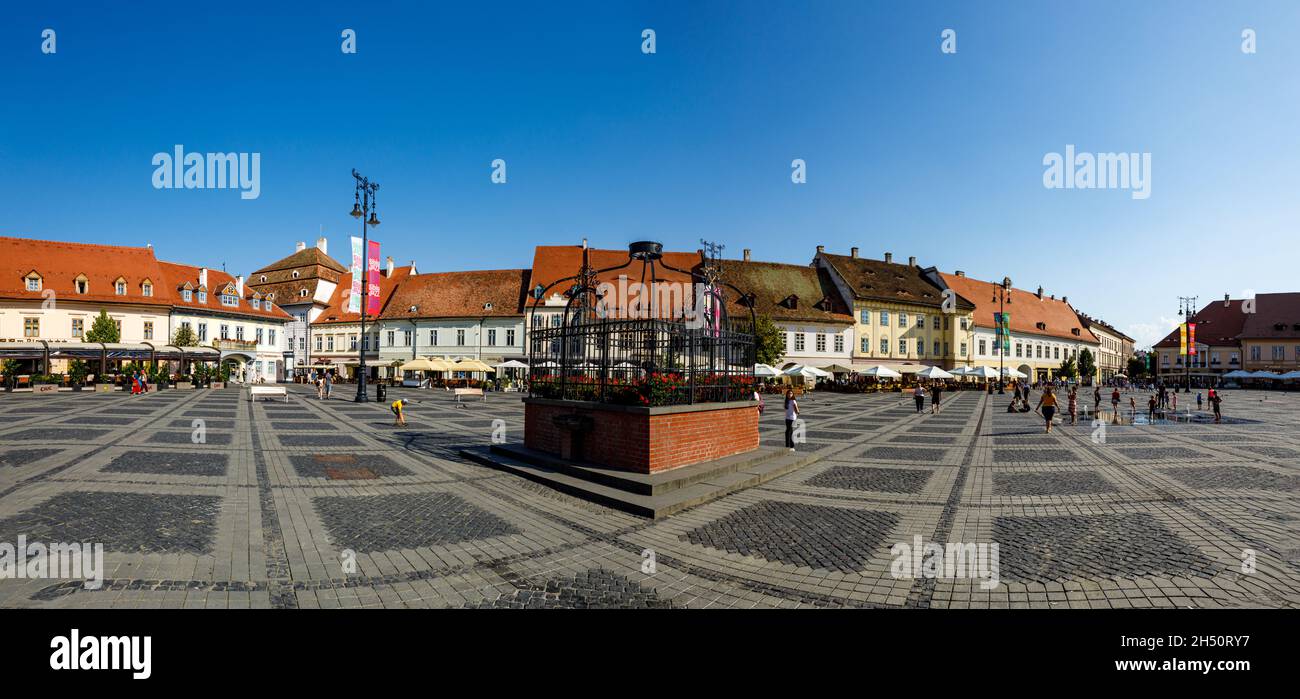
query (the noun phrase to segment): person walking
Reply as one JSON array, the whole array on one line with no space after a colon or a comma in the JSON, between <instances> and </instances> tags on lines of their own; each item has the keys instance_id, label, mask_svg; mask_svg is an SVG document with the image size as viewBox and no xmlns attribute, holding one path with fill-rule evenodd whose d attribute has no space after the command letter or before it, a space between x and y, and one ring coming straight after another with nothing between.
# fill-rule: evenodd
<instances>
[{"instance_id":1,"label":"person walking","mask_svg":"<svg viewBox=\"0 0 1300 699\"><path fill-rule=\"evenodd\" d=\"M1222 401L1220 392L1214 391L1210 399L1216 424L1221 424L1221 403Z\"/></svg>"},{"instance_id":2,"label":"person walking","mask_svg":"<svg viewBox=\"0 0 1300 699\"><path fill-rule=\"evenodd\" d=\"M918 384L913 391L916 413L922 413L923 411L925 399L925 392L924 387Z\"/></svg>"},{"instance_id":3,"label":"person walking","mask_svg":"<svg viewBox=\"0 0 1300 699\"><path fill-rule=\"evenodd\" d=\"M1036 410L1044 417L1046 425L1046 433L1050 434L1057 405L1057 400L1053 389L1049 386L1045 388L1041 396Z\"/></svg>"},{"instance_id":4,"label":"person walking","mask_svg":"<svg viewBox=\"0 0 1300 699\"><path fill-rule=\"evenodd\" d=\"M1202 399L1202 394L1199 390L1196 395L1197 410L1199 413L1202 409L1203 404Z\"/></svg>"},{"instance_id":5,"label":"person walking","mask_svg":"<svg viewBox=\"0 0 1300 699\"><path fill-rule=\"evenodd\" d=\"M1118 388L1117 388L1112 391L1111 396L1112 409L1115 414L1116 418L1118 418L1118 406L1120 403L1121 397Z\"/></svg>"},{"instance_id":6,"label":"person walking","mask_svg":"<svg viewBox=\"0 0 1300 699\"><path fill-rule=\"evenodd\" d=\"M1102 398L1100 386L1094 388L1094 405L1093 412L1095 416L1098 412L1099 414L1100 402Z\"/></svg>"},{"instance_id":7,"label":"person walking","mask_svg":"<svg viewBox=\"0 0 1300 699\"><path fill-rule=\"evenodd\" d=\"M1172 393L1171 400L1171 406L1172 412L1177 413L1178 395L1176 391Z\"/></svg>"},{"instance_id":8,"label":"person walking","mask_svg":"<svg viewBox=\"0 0 1300 699\"><path fill-rule=\"evenodd\" d=\"M1158 403L1157 394L1153 393L1149 399L1148 404L1148 416L1151 423L1155 422Z\"/></svg>"},{"instance_id":9,"label":"person walking","mask_svg":"<svg viewBox=\"0 0 1300 699\"><path fill-rule=\"evenodd\" d=\"M931 391L931 400L932 414L938 414L940 411L943 388L942 384L936 384Z\"/></svg>"},{"instance_id":10,"label":"person walking","mask_svg":"<svg viewBox=\"0 0 1300 699\"><path fill-rule=\"evenodd\" d=\"M787 389L785 396L785 446L791 451L795 451L795 446L793 434L795 421L799 418L799 408L792 389Z\"/></svg>"},{"instance_id":11,"label":"person walking","mask_svg":"<svg viewBox=\"0 0 1300 699\"><path fill-rule=\"evenodd\" d=\"M323 376L317 374L314 379L314 383L319 401L324 399L324 387Z\"/></svg>"},{"instance_id":12,"label":"person walking","mask_svg":"<svg viewBox=\"0 0 1300 699\"><path fill-rule=\"evenodd\" d=\"M331 397L332 389L332 383L331 374L327 372L323 378L323 385L324 399L328 399Z\"/></svg>"},{"instance_id":13,"label":"person walking","mask_svg":"<svg viewBox=\"0 0 1300 699\"><path fill-rule=\"evenodd\" d=\"M1070 417L1071 425L1077 424L1077 387L1071 387L1068 396L1068 409Z\"/></svg>"}]
</instances>

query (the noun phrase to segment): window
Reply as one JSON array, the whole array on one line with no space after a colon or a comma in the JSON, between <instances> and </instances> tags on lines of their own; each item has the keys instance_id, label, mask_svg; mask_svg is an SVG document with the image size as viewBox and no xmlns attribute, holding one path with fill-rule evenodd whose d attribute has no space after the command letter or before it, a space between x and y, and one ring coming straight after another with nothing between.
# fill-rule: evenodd
<instances>
[{"instance_id":1,"label":"window","mask_svg":"<svg viewBox=\"0 0 1300 699\"><path fill-rule=\"evenodd\" d=\"M987 341L984 339L979 339L977 346L977 356L984 356L987 352Z\"/></svg>"},{"instance_id":2,"label":"window","mask_svg":"<svg viewBox=\"0 0 1300 699\"><path fill-rule=\"evenodd\" d=\"M900 313L898 317L899 327L902 328L907 328L909 324L908 323L908 315L905 313Z\"/></svg>"},{"instance_id":3,"label":"window","mask_svg":"<svg viewBox=\"0 0 1300 699\"><path fill-rule=\"evenodd\" d=\"M968 353L968 347L966 342L962 342L960 345L960 357L967 357Z\"/></svg>"},{"instance_id":4,"label":"window","mask_svg":"<svg viewBox=\"0 0 1300 699\"><path fill-rule=\"evenodd\" d=\"M823 333L817 333L815 339L816 352L825 352L827 344L826 343L826 335Z\"/></svg>"},{"instance_id":5,"label":"window","mask_svg":"<svg viewBox=\"0 0 1300 699\"><path fill-rule=\"evenodd\" d=\"M457 346L465 346L465 329L457 329Z\"/></svg>"},{"instance_id":6,"label":"window","mask_svg":"<svg viewBox=\"0 0 1300 699\"><path fill-rule=\"evenodd\" d=\"M378 334L372 335L368 333L362 339L362 351L367 352L371 351L372 337L374 338L373 343L378 346Z\"/></svg>"},{"instance_id":7,"label":"window","mask_svg":"<svg viewBox=\"0 0 1300 699\"><path fill-rule=\"evenodd\" d=\"M154 325L152 321L144 321L143 325L144 331L144 340L152 340L154 337Z\"/></svg>"},{"instance_id":8,"label":"window","mask_svg":"<svg viewBox=\"0 0 1300 699\"><path fill-rule=\"evenodd\" d=\"M323 336L317 335L315 338L315 351L319 352L322 351L323 340Z\"/></svg>"},{"instance_id":9,"label":"window","mask_svg":"<svg viewBox=\"0 0 1300 699\"><path fill-rule=\"evenodd\" d=\"M916 327L922 329L925 327L925 320L923 315L916 315Z\"/></svg>"},{"instance_id":10,"label":"window","mask_svg":"<svg viewBox=\"0 0 1300 699\"><path fill-rule=\"evenodd\" d=\"M436 329L429 330L429 344L437 346L438 342L438 333Z\"/></svg>"},{"instance_id":11,"label":"window","mask_svg":"<svg viewBox=\"0 0 1300 699\"><path fill-rule=\"evenodd\" d=\"M183 300L190 303L193 299L193 294L192 290L188 289L183 289L182 294Z\"/></svg>"},{"instance_id":12,"label":"window","mask_svg":"<svg viewBox=\"0 0 1300 699\"><path fill-rule=\"evenodd\" d=\"M37 317L24 318L24 337L31 337L35 338L40 336L40 319Z\"/></svg>"},{"instance_id":13,"label":"window","mask_svg":"<svg viewBox=\"0 0 1300 699\"><path fill-rule=\"evenodd\" d=\"M207 295L206 291L200 290L198 293L198 302L202 304L206 304L207 300Z\"/></svg>"},{"instance_id":14,"label":"window","mask_svg":"<svg viewBox=\"0 0 1300 699\"><path fill-rule=\"evenodd\" d=\"M257 328L255 331L255 335L256 343L260 345L264 343L264 333L262 328Z\"/></svg>"},{"instance_id":15,"label":"window","mask_svg":"<svg viewBox=\"0 0 1300 699\"><path fill-rule=\"evenodd\" d=\"M335 349L335 335L330 335L326 337L326 351L333 352Z\"/></svg>"},{"instance_id":16,"label":"window","mask_svg":"<svg viewBox=\"0 0 1300 699\"><path fill-rule=\"evenodd\" d=\"M964 317L960 319L960 329L964 331L969 329L969 322L968 318Z\"/></svg>"},{"instance_id":17,"label":"window","mask_svg":"<svg viewBox=\"0 0 1300 699\"><path fill-rule=\"evenodd\" d=\"M515 329L506 329L506 345L511 346L515 345ZM1300 346L1298 346L1296 350L1300 351Z\"/></svg>"},{"instance_id":18,"label":"window","mask_svg":"<svg viewBox=\"0 0 1300 699\"><path fill-rule=\"evenodd\" d=\"M299 292L300 298L306 298L308 294L308 290L306 289L301 289Z\"/></svg>"},{"instance_id":19,"label":"window","mask_svg":"<svg viewBox=\"0 0 1300 699\"><path fill-rule=\"evenodd\" d=\"M219 330L219 338L223 340L228 339L229 335L229 326L226 324L221 324Z\"/></svg>"},{"instance_id":20,"label":"window","mask_svg":"<svg viewBox=\"0 0 1300 699\"><path fill-rule=\"evenodd\" d=\"M395 345L395 330L388 330L386 333L386 345L391 347Z\"/></svg>"},{"instance_id":21,"label":"window","mask_svg":"<svg viewBox=\"0 0 1300 699\"><path fill-rule=\"evenodd\" d=\"M236 338L239 342L244 340L244 326L240 325L235 328L236 334Z\"/></svg>"},{"instance_id":22,"label":"window","mask_svg":"<svg viewBox=\"0 0 1300 699\"><path fill-rule=\"evenodd\" d=\"M870 324L871 311L868 309L861 309L860 312L860 323L866 325Z\"/></svg>"},{"instance_id":23,"label":"window","mask_svg":"<svg viewBox=\"0 0 1300 699\"><path fill-rule=\"evenodd\" d=\"M115 282L115 295L126 295L126 282L120 279Z\"/></svg>"},{"instance_id":24,"label":"window","mask_svg":"<svg viewBox=\"0 0 1300 699\"><path fill-rule=\"evenodd\" d=\"M197 335L199 342L207 342L207 323L199 323Z\"/></svg>"},{"instance_id":25,"label":"window","mask_svg":"<svg viewBox=\"0 0 1300 699\"><path fill-rule=\"evenodd\" d=\"M1040 345L1036 345L1035 348L1036 358L1043 358L1043 347Z\"/></svg>"},{"instance_id":26,"label":"window","mask_svg":"<svg viewBox=\"0 0 1300 699\"><path fill-rule=\"evenodd\" d=\"M275 346L276 344L276 329L268 329L268 344Z\"/></svg>"},{"instance_id":27,"label":"window","mask_svg":"<svg viewBox=\"0 0 1300 699\"><path fill-rule=\"evenodd\" d=\"M306 337L298 337L298 352L306 352Z\"/></svg>"},{"instance_id":28,"label":"window","mask_svg":"<svg viewBox=\"0 0 1300 699\"><path fill-rule=\"evenodd\" d=\"M881 337L879 342L880 354L885 355L889 355L889 342L888 337Z\"/></svg>"},{"instance_id":29,"label":"window","mask_svg":"<svg viewBox=\"0 0 1300 699\"><path fill-rule=\"evenodd\" d=\"M260 310L260 304L261 306L260 300L256 298L251 298L250 303L251 307L255 310Z\"/></svg>"},{"instance_id":30,"label":"window","mask_svg":"<svg viewBox=\"0 0 1300 699\"><path fill-rule=\"evenodd\" d=\"M860 350L862 354L870 354L870 342L869 337L863 336L860 341Z\"/></svg>"},{"instance_id":31,"label":"window","mask_svg":"<svg viewBox=\"0 0 1300 699\"><path fill-rule=\"evenodd\" d=\"M804 333L794 333L795 351L800 352L804 351L805 347L805 340Z\"/></svg>"},{"instance_id":32,"label":"window","mask_svg":"<svg viewBox=\"0 0 1300 699\"><path fill-rule=\"evenodd\" d=\"M888 327L889 323L889 311L880 311L879 314L880 324L885 327Z\"/></svg>"},{"instance_id":33,"label":"window","mask_svg":"<svg viewBox=\"0 0 1300 699\"><path fill-rule=\"evenodd\" d=\"M119 338L123 337L122 336L122 319L114 319L113 321Z\"/></svg>"},{"instance_id":34,"label":"window","mask_svg":"<svg viewBox=\"0 0 1300 699\"><path fill-rule=\"evenodd\" d=\"M487 344L490 346L496 346L496 329L489 329L487 333Z\"/></svg>"},{"instance_id":35,"label":"window","mask_svg":"<svg viewBox=\"0 0 1300 699\"><path fill-rule=\"evenodd\" d=\"M153 285L147 281L142 284L142 295L145 297L153 297Z\"/></svg>"},{"instance_id":36,"label":"window","mask_svg":"<svg viewBox=\"0 0 1300 699\"><path fill-rule=\"evenodd\" d=\"M229 294L221 294L220 300L222 305L230 307L238 307L238 300L236 296Z\"/></svg>"},{"instance_id":37,"label":"window","mask_svg":"<svg viewBox=\"0 0 1300 699\"><path fill-rule=\"evenodd\" d=\"M412 331L406 329L403 334L403 346L407 347L411 346L412 340Z\"/></svg>"},{"instance_id":38,"label":"window","mask_svg":"<svg viewBox=\"0 0 1300 699\"><path fill-rule=\"evenodd\" d=\"M1056 359L1060 359L1060 347L1058 346L1053 348L1054 352L1053 352L1055 360Z\"/></svg>"},{"instance_id":39,"label":"window","mask_svg":"<svg viewBox=\"0 0 1300 699\"><path fill-rule=\"evenodd\" d=\"M1281 345L1273 345L1272 348L1272 360L1285 360L1285 347Z\"/></svg>"},{"instance_id":40,"label":"window","mask_svg":"<svg viewBox=\"0 0 1300 699\"><path fill-rule=\"evenodd\" d=\"M932 326L934 330L941 330L941 318L938 316L933 316Z\"/></svg>"},{"instance_id":41,"label":"window","mask_svg":"<svg viewBox=\"0 0 1300 699\"><path fill-rule=\"evenodd\" d=\"M941 355L940 349L941 349L939 340L935 340L933 343L933 355ZM938 319L936 317L936 322Z\"/></svg>"},{"instance_id":42,"label":"window","mask_svg":"<svg viewBox=\"0 0 1300 699\"><path fill-rule=\"evenodd\" d=\"M73 318L71 324L71 336L75 338L80 338L84 336L84 320L79 318Z\"/></svg>"},{"instance_id":43,"label":"window","mask_svg":"<svg viewBox=\"0 0 1300 699\"><path fill-rule=\"evenodd\" d=\"M348 343L349 351L356 351L358 344L358 335L348 335Z\"/></svg>"},{"instance_id":44,"label":"window","mask_svg":"<svg viewBox=\"0 0 1300 699\"><path fill-rule=\"evenodd\" d=\"M296 279L300 277L300 273L296 270L292 272L292 278ZM305 295L305 291L304 289L303 295Z\"/></svg>"},{"instance_id":45,"label":"window","mask_svg":"<svg viewBox=\"0 0 1300 699\"><path fill-rule=\"evenodd\" d=\"M925 352L925 343L923 339L917 339L915 343L916 349L918 356L924 356Z\"/></svg>"},{"instance_id":46,"label":"window","mask_svg":"<svg viewBox=\"0 0 1300 699\"><path fill-rule=\"evenodd\" d=\"M834 337L834 351L841 354L844 350L845 342L843 336L837 333Z\"/></svg>"},{"instance_id":47,"label":"window","mask_svg":"<svg viewBox=\"0 0 1300 699\"><path fill-rule=\"evenodd\" d=\"M74 281L74 289L77 294L84 294L88 293L88 279L83 275L79 275Z\"/></svg>"},{"instance_id":48,"label":"window","mask_svg":"<svg viewBox=\"0 0 1300 699\"><path fill-rule=\"evenodd\" d=\"M42 280L38 275L32 274L26 278L26 289L29 291L41 291L42 287Z\"/></svg>"},{"instance_id":49,"label":"window","mask_svg":"<svg viewBox=\"0 0 1300 699\"><path fill-rule=\"evenodd\" d=\"M899 353L903 355L907 355L907 339L901 337L898 342L899 342Z\"/></svg>"},{"instance_id":50,"label":"window","mask_svg":"<svg viewBox=\"0 0 1300 699\"><path fill-rule=\"evenodd\" d=\"M1015 343L1015 357L1019 358L1022 357L1022 343Z\"/></svg>"}]
</instances>

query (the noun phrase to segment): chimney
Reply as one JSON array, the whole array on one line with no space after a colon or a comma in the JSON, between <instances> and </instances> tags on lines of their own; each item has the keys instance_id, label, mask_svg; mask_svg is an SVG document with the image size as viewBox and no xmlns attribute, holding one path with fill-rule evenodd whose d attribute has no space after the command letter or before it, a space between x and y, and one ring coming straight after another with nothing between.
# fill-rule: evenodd
<instances>
[{"instance_id":1,"label":"chimney","mask_svg":"<svg viewBox=\"0 0 1300 699\"><path fill-rule=\"evenodd\" d=\"M205 268L201 268L199 274L199 285L206 288L208 280L208 270Z\"/></svg>"},{"instance_id":2,"label":"chimney","mask_svg":"<svg viewBox=\"0 0 1300 699\"><path fill-rule=\"evenodd\" d=\"M916 267L916 257L914 256L909 256L909 263L908 263L910 267Z\"/></svg>"},{"instance_id":3,"label":"chimney","mask_svg":"<svg viewBox=\"0 0 1300 699\"><path fill-rule=\"evenodd\" d=\"M816 247L816 251L819 255L820 254L824 253L824 245L817 245Z\"/></svg>"},{"instance_id":4,"label":"chimney","mask_svg":"<svg viewBox=\"0 0 1300 699\"><path fill-rule=\"evenodd\" d=\"M1068 304L1068 296L1064 296L1063 294L1061 301L1062 299L1062 302Z\"/></svg>"},{"instance_id":5,"label":"chimney","mask_svg":"<svg viewBox=\"0 0 1300 699\"><path fill-rule=\"evenodd\" d=\"M240 275L236 277L236 285L239 298L243 298L244 292L244 277Z\"/></svg>"},{"instance_id":6,"label":"chimney","mask_svg":"<svg viewBox=\"0 0 1300 699\"><path fill-rule=\"evenodd\" d=\"M751 260L751 250L747 248L743 250L743 261L748 262Z\"/></svg>"},{"instance_id":7,"label":"chimney","mask_svg":"<svg viewBox=\"0 0 1300 699\"><path fill-rule=\"evenodd\" d=\"M296 244L295 252L300 252L304 250L306 246L304 241L298 241Z\"/></svg>"},{"instance_id":8,"label":"chimney","mask_svg":"<svg viewBox=\"0 0 1300 699\"><path fill-rule=\"evenodd\" d=\"M960 277L965 277L965 275L964 271L960 270L956 270L955 272L955 276Z\"/></svg>"},{"instance_id":9,"label":"chimney","mask_svg":"<svg viewBox=\"0 0 1300 699\"><path fill-rule=\"evenodd\" d=\"M884 255L884 261L887 263L892 263L892 252L885 252Z\"/></svg>"},{"instance_id":10,"label":"chimney","mask_svg":"<svg viewBox=\"0 0 1300 699\"><path fill-rule=\"evenodd\" d=\"M320 250L323 254L328 254L327 245L328 247L327 238L322 236L317 239L316 244L316 248Z\"/></svg>"},{"instance_id":11,"label":"chimney","mask_svg":"<svg viewBox=\"0 0 1300 699\"><path fill-rule=\"evenodd\" d=\"M1041 300L1043 297L1043 289L1040 284L1037 288L1036 294L1037 298Z\"/></svg>"},{"instance_id":12,"label":"chimney","mask_svg":"<svg viewBox=\"0 0 1300 699\"><path fill-rule=\"evenodd\" d=\"M855 259L859 257L859 247L851 247L850 251L851 255L850 256Z\"/></svg>"},{"instance_id":13,"label":"chimney","mask_svg":"<svg viewBox=\"0 0 1300 699\"><path fill-rule=\"evenodd\" d=\"M393 276L394 268L394 262L392 257L388 256L386 260L386 274L385 276L390 278Z\"/></svg>"}]
</instances>

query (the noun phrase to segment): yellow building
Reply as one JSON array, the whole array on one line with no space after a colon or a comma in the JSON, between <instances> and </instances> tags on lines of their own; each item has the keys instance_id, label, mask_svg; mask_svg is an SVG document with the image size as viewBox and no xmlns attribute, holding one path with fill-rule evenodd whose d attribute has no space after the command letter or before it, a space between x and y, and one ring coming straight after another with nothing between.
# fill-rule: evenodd
<instances>
[{"instance_id":1,"label":"yellow building","mask_svg":"<svg viewBox=\"0 0 1300 699\"><path fill-rule=\"evenodd\" d=\"M852 352L852 365L860 370L880 365L899 371L927 365L948 369L969 365L971 360L974 303L954 293L947 293L935 280L934 270L919 268L913 256L906 265L893 262L892 253L885 253L883 261L859 257L856 246L848 256L825 253L821 245L813 264L828 271L842 298L852 303L855 342Z\"/></svg>"}]
</instances>

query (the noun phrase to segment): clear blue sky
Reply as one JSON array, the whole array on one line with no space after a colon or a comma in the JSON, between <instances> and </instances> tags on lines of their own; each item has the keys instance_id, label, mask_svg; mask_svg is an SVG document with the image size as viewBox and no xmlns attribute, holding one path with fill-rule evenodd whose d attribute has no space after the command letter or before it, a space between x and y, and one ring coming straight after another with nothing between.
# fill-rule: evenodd
<instances>
[{"instance_id":1,"label":"clear blue sky","mask_svg":"<svg viewBox=\"0 0 1300 699\"><path fill-rule=\"evenodd\" d=\"M353 233L351 167L379 180L383 251L427 271L528 266L534 244L592 243L613 248L644 237L692 250L701 236L723 241L732 255L751 247L757 259L806 263L819 243L831 251L918 257L923 264L1047 290L1149 342L1175 320L1178 296L1297 290L1300 219L1300 2L1090 2L1080 9L1058 2L746 2L315 2L293 11L265 1L179 8L177 3L9 3L0 30L0 234L136 245L152 242L161 258L249 272L325 231L338 258ZM234 191L153 189L151 157L179 143L194 151L260 152L261 197L246 202ZM1042 158L1070 144L1089 152L1151 152L1152 197L1139 202L1124 191L1044 189ZM508 184L492 185L490 162L507 160ZM957 55L940 53L940 33L957 30ZM792 185L790 162L805 159L809 182ZM641 54L641 30L657 31L657 54ZM345 27L359 34L355 56L339 51ZM1258 53L1241 53L1242 29L1257 31ZM44 28L57 31L57 54L39 51Z\"/></svg>"}]
</instances>

